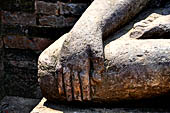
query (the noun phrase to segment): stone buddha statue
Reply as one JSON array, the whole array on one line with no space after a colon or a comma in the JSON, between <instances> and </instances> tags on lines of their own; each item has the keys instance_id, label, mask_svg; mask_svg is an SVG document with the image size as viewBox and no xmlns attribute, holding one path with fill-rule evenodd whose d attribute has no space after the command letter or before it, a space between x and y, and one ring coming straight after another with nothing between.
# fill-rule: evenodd
<instances>
[{"instance_id":1,"label":"stone buddha statue","mask_svg":"<svg viewBox=\"0 0 170 113\"><path fill-rule=\"evenodd\" d=\"M170 36L170 5L167 1L162 8L149 8L152 4L151 0L94 0L92 3L83 14L70 31L61 37L45 50L42 53L39 58L38 65L38 74L40 86L44 97L51 101L79 101L84 102L88 101L97 102L108 102L124 100L130 100L148 98L170 92L170 40L168 39Z\"/></svg>"}]
</instances>

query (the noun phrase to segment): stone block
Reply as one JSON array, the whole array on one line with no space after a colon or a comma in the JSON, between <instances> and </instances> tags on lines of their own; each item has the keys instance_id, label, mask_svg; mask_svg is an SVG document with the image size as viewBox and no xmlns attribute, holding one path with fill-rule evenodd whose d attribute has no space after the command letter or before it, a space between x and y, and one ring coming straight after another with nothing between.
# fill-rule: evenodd
<instances>
[{"instance_id":1,"label":"stone block","mask_svg":"<svg viewBox=\"0 0 170 113\"><path fill-rule=\"evenodd\" d=\"M35 1L35 7L36 13L40 14L53 15L59 15L59 7L57 3L50 3L42 1Z\"/></svg>"},{"instance_id":2,"label":"stone block","mask_svg":"<svg viewBox=\"0 0 170 113\"><path fill-rule=\"evenodd\" d=\"M34 11L34 0L1 0L0 7L0 9L10 11L25 11L29 12L32 11L30 12Z\"/></svg>"},{"instance_id":3,"label":"stone block","mask_svg":"<svg viewBox=\"0 0 170 113\"><path fill-rule=\"evenodd\" d=\"M76 3L78 4L74 3L66 3L58 2L58 3L60 7L60 14L63 15L72 15L77 16L82 15L82 14L86 9L88 6L87 4L83 3Z\"/></svg>"},{"instance_id":4,"label":"stone block","mask_svg":"<svg viewBox=\"0 0 170 113\"><path fill-rule=\"evenodd\" d=\"M11 12L6 11L2 11L2 24L8 24L15 25L19 24L20 25L24 25L35 26L36 24L36 18L35 14L30 13L16 12L11 13Z\"/></svg>"},{"instance_id":5,"label":"stone block","mask_svg":"<svg viewBox=\"0 0 170 113\"><path fill-rule=\"evenodd\" d=\"M0 102L0 111L3 113L30 113L31 110L37 105L40 100L38 99L25 98L21 97L9 96L5 96Z\"/></svg>"},{"instance_id":6,"label":"stone block","mask_svg":"<svg viewBox=\"0 0 170 113\"><path fill-rule=\"evenodd\" d=\"M74 17L70 17L58 16L53 15L51 16L43 16L39 18L39 21L40 25L44 26L48 26L57 28L70 27L74 25L78 19Z\"/></svg>"},{"instance_id":7,"label":"stone block","mask_svg":"<svg viewBox=\"0 0 170 113\"><path fill-rule=\"evenodd\" d=\"M55 41L47 39L44 38L30 37L25 36L13 35L8 35L4 37L2 38L4 38L4 42L5 48L13 48L24 49L28 49L38 51L42 51Z\"/></svg>"}]
</instances>

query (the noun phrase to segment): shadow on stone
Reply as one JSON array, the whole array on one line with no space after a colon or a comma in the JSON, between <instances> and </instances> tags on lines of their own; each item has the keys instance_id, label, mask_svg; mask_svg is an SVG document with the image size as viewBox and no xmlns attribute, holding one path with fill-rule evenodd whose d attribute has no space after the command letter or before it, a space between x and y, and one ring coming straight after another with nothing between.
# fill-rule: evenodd
<instances>
[{"instance_id":1,"label":"shadow on stone","mask_svg":"<svg viewBox=\"0 0 170 113\"><path fill-rule=\"evenodd\" d=\"M165 95L163 95L147 99L135 100L124 100L120 102L106 103L108 102L103 103L85 102L82 103L78 102L61 102L59 101L55 103L48 101L46 101L46 98L42 105L48 108L59 111L68 112L103 112L101 113L110 112L170 112L169 104L170 104L169 100L170 98L169 94ZM41 108L40 106L39 108Z\"/></svg>"}]
</instances>

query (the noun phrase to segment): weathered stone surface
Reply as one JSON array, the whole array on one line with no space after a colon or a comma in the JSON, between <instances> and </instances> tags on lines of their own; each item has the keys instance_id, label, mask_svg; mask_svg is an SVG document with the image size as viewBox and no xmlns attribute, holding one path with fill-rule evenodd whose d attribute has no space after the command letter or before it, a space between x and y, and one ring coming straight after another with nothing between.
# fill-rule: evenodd
<instances>
[{"instance_id":1,"label":"weathered stone surface","mask_svg":"<svg viewBox=\"0 0 170 113\"><path fill-rule=\"evenodd\" d=\"M48 99L53 101L58 100L69 100L67 101L77 100L81 101L90 100L94 102L107 102L125 100L137 99L154 97L155 96L169 93L170 91L169 82L170 78L169 73L169 49L169 40L135 40L129 38L129 28L125 31L127 31L127 35L118 35L120 39L111 42L106 44L104 49L105 61L105 68L104 73L99 74L99 76L94 76L93 78L92 71L94 70L93 66L99 67L96 62L91 64L87 63L89 59L88 58L88 51L85 51L83 54L75 53L81 56L76 58L78 59L70 58L67 62L63 62L68 63L68 67L61 68L59 61L60 61L60 55L63 51L62 47L66 47L67 51L67 46L70 42L70 41L74 42L74 40L68 38L74 36L72 32L65 35L58 40L54 43L41 54L39 58L39 80L43 95ZM155 18L162 16L163 15L155 14ZM63 53L69 55L70 53L66 51ZM76 66L71 66L77 64L78 61L80 65ZM57 74L54 73L57 68ZM161 14L165 14L167 10ZM77 44L76 40L73 44ZM81 42L86 42L86 39ZM164 20L163 23L168 21ZM78 31L81 29L75 29ZM71 49L70 45L68 49ZM80 69L79 66L83 66ZM45 82L49 80L51 82ZM149 14L146 13L145 16ZM155 38L154 36L150 38ZM54 45L59 45L57 47ZM61 45L57 44L60 43Z\"/></svg>"},{"instance_id":2,"label":"weathered stone surface","mask_svg":"<svg viewBox=\"0 0 170 113\"><path fill-rule=\"evenodd\" d=\"M56 3L50 3L42 1L35 1L35 4L36 8L35 6L36 13L50 15L59 15L59 5Z\"/></svg>"},{"instance_id":3,"label":"weathered stone surface","mask_svg":"<svg viewBox=\"0 0 170 113\"><path fill-rule=\"evenodd\" d=\"M11 12L6 11L2 11L2 22L3 24L7 24L16 25L16 24L25 25L35 26L36 24L36 16L35 15L30 13L16 12L11 13Z\"/></svg>"},{"instance_id":4,"label":"weathered stone surface","mask_svg":"<svg viewBox=\"0 0 170 113\"><path fill-rule=\"evenodd\" d=\"M152 15L148 18L147 19L140 22L134 25L134 28L130 34L130 37L133 38L140 38L138 39L147 38L152 38L150 37L154 38L152 37L158 38L162 37L163 38L169 38L170 32L170 15L164 16L156 14L158 15L154 16L154 14L152 17Z\"/></svg>"},{"instance_id":5,"label":"weathered stone surface","mask_svg":"<svg viewBox=\"0 0 170 113\"><path fill-rule=\"evenodd\" d=\"M69 17L59 16L52 15L50 16L43 16L39 18L39 21L40 25L45 26L47 26L59 28L68 27L72 26L76 23L77 19L78 18L73 17Z\"/></svg>"},{"instance_id":6,"label":"weathered stone surface","mask_svg":"<svg viewBox=\"0 0 170 113\"><path fill-rule=\"evenodd\" d=\"M26 49L37 50L42 51L47 47L53 42L54 42L54 41L42 38L29 37L16 35L10 35L3 37L4 41L4 44L6 48L11 48Z\"/></svg>"},{"instance_id":7,"label":"weathered stone surface","mask_svg":"<svg viewBox=\"0 0 170 113\"><path fill-rule=\"evenodd\" d=\"M78 16L82 14L88 6L87 4L79 3L80 4L76 3L77 4L73 3L66 3L58 2L58 4L60 8L60 14L63 15L75 15L73 16L77 15Z\"/></svg>"},{"instance_id":8,"label":"weathered stone surface","mask_svg":"<svg viewBox=\"0 0 170 113\"><path fill-rule=\"evenodd\" d=\"M46 76L39 74L40 78L45 78L44 80L40 79L40 84L41 84L44 96L48 95L49 100L51 94L48 92L52 92L56 96L52 96L57 98L57 94L58 93L54 92L59 90L59 94L63 95L65 91L65 94L68 101L74 100L91 100L91 94L90 90L94 90L96 84L101 81L101 74L104 69L104 65L103 46L102 39L106 38L108 35L116 30L127 22L146 6L149 0L132 1L132 0L126 1L128 0L120 1L100 0L95 0L85 12L72 29L66 36L67 37L63 44L59 58L57 62L56 68L57 72L57 80L53 77L44 74L48 76ZM46 89L43 89L45 87L52 83L54 85L56 81L58 84L58 89L54 87L53 91L46 91ZM50 79L54 82L48 83L44 83L46 79ZM65 84L64 88L62 88L61 84ZM61 81L63 75L64 80ZM135 8L137 10L131 10ZM90 70L91 67L94 70ZM91 81L91 86L89 85ZM76 87L72 87L72 85L75 86Z\"/></svg>"},{"instance_id":9,"label":"weathered stone surface","mask_svg":"<svg viewBox=\"0 0 170 113\"><path fill-rule=\"evenodd\" d=\"M125 26L116 32L115 31L114 35L111 35L108 39L104 41L104 45L105 45L119 38L124 39L124 38L128 39L132 39L133 34L134 35L137 35L138 37L138 33L143 32L146 27L147 29L147 26L152 26L152 22L161 17L165 16L170 15L170 2L166 2L166 5L161 8L157 8L151 9L150 8L142 12L135 18L131 21ZM146 37L149 39L156 38L158 39L163 38L167 39L168 37L165 35L161 36L154 36ZM154 33L150 33L150 35L154 35ZM135 40L136 39L138 38L134 36ZM165 32L163 32L161 33L165 34ZM135 27L136 25L136 29Z\"/></svg>"},{"instance_id":10,"label":"weathered stone surface","mask_svg":"<svg viewBox=\"0 0 170 113\"><path fill-rule=\"evenodd\" d=\"M37 105L40 100L38 99L25 98L19 97L9 96L7 96L3 98L0 102L0 111L3 113L30 113L30 112L34 107L35 106Z\"/></svg>"},{"instance_id":11,"label":"weathered stone surface","mask_svg":"<svg viewBox=\"0 0 170 113\"><path fill-rule=\"evenodd\" d=\"M126 99L135 99L146 98L159 95L170 92L169 81L170 81L169 70L170 65L169 64L169 49L170 49L168 45L170 44L169 40L116 40L105 46L105 54L106 64L105 62L106 68L105 73L101 77L101 82L95 87L95 91L92 95L92 101L116 101ZM57 78L53 75L55 68L50 64L55 63L50 60L56 57L51 54L49 54L53 57L49 58L47 54L44 54L39 61L39 67L40 83L42 90L42 92L46 98L50 100L57 99L67 99L62 97L64 95L57 95L58 93L57 87L53 86L58 82L56 82ZM48 86L48 91L44 88ZM48 69L50 68L50 71L46 70ZM45 82L49 80L51 82ZM55 53L55 54L57 58L57 54Z\"/></svg>"},{"instance_id":12,"label":"weathered stone surface","mask_svg":"<svg viewBox=\"0 0 170 113\"><path fill-rule=\"evenodd\" d=\"M152 40L120 40L114 41L109 44L105 46L106 71L107 72L102 75L103 79L101 85L95 90L98 92L94 97L100 97L101 100L106 100L133 99L148 98L154 96L160 95L165 93L169 93L170 90L169 79L170 81L169 70L170 63L169 58L169 40L156 40L150 39ZM100 95L102 91L104 95Z\"/></svg>"}]
</instances>

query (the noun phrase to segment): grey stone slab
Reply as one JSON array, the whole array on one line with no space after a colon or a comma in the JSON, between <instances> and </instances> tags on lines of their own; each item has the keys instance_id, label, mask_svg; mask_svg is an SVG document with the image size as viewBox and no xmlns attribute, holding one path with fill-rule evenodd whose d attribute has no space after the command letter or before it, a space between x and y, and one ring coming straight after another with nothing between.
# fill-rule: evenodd
<instances>
[{"instance_id":1,"label":"grey stone slab","mask_svg":"<svg viewBox=\"0 0 170 113\"><path fill-rule=\"evenodd\" d=\"M38 104L40 100L38 99L25 98L12 96L7 96L3 98L0 102L0 111L4 113L30 113L31 110Z\"/></svg>"}]
</instances>

